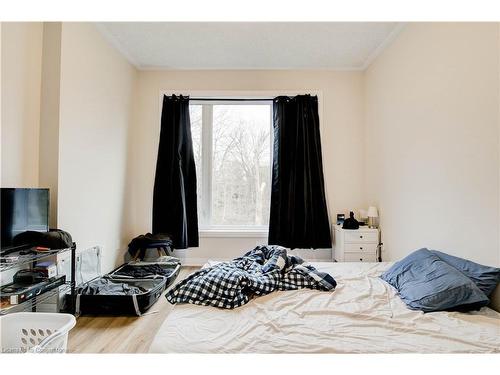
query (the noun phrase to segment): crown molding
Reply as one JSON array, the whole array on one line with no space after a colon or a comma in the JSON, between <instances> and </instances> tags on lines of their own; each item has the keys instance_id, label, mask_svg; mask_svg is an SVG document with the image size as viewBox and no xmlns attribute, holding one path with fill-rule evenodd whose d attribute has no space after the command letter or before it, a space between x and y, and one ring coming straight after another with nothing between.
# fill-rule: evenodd
<instances>
[{"instance_id":1,"label":"crown molding","mask_svg":"<svg viewBox=\"0 0 500 375\"><path fill-rule=\"evenodd\" d=\"M407 25L407 22L399 22L396 26L391 32L375 49L368 57L363 64L359 69L359 70L363 71L367 69L382 53L399 35L402 31Z\"/></svg>"},{"instance_id":2,"label":"crown molding","mask_svg":"<svg viewBox=\"0 0 500 375\"><path fill-rule=\"evenodd\" d=\"M347 72L352 71L357 72L366 70L398 36L407 25L407 22L399 22L390 33L370 54L361 66L352 66L332 68L302 68L284 67L262 68L251 68L247 67L241 68L215 68L209 67L201 68L175 68L159 66L154 66L142 65L134 58L111 32L103 25L99 23L95 23L96 28L106 40L109 43L131 64L137 69L141 71L181 71L200 70L213 71L222 70L249 71L253 70L257 71L262 70L301 70L305 71L309 70L332 71Z\"/></svg>"},{"instance_id":3,"label":"crown molding","mask_svg":"<svg viewBox=\"0 0 500 375\"><path fill-rule=\"evenodd\" d=\"M99 23L94 23L95 27L109 44L113 47L131 64L136 68L139 69L139 62L134 59L123 46L113 34L103 25Z\"/></svg>"}]
</instances>

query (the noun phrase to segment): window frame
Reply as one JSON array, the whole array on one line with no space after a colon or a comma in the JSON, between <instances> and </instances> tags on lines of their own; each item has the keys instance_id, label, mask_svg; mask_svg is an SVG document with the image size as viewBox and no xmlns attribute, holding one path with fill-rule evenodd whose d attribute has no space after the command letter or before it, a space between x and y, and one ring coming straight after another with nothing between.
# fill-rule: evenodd
<instances>
[{"instance_id":1,"label":"window frame","mask_svg":"<svg viewBox=\"0 0 500 375\"><path fill-rule=\"evenodd\" d=\"M167 88L163 87L158 89L157 112L157 127L159 135L161 127L161 116L163 99L164 95L170 96L180 94L194 98L207 98L232 99L236 98L245 99L251 99L274 98L280 96L294 96L304 94L305 90L308 94L318 96L318 106L320 122L320 129L322 136L325 130L325 125L323 121L323 89L315 88L296 90L206 90L196 90L173 88L171 87ZM265 238L269 235L267 226L264 230L251 230L243 228L239 229L234 228L228 229L199 229L200 238L208 237L221 238ZM325 160L325 147L323 147L323 160ZM325 189L328 182L325 178ZM271 143L271 152L272 150L272 140ZM327 195L327 203L328 201L328 193Z\"/></svg>"},{"instance_id":2,"label":"window frame","mask_svg":"<svg viewBox=\"0 0 500 375\"><path fill-rule=\"evenodd\" d=\"M228 100L221 99L217 100L190 100L190 105L201 105L202 110L201 143L201 154L202 162L200 168L202 176L202 184L201 188L202 196L200 200L202 207L197 211L203 213L198 216L200 237L265 237L268 233L268 226L250 225L213 225L207 224L211 217L212 205L213 175L213 106L220 105L265 105L269 106L270 112L270 138L269 142L270 152L270 174L269 181L270 185L272 181L273 129L273 100L266 97L259 98L255 97L250 99L238 100L237 99L244 99L240 97L227 97Z\"/></svg>"}]
</instances>

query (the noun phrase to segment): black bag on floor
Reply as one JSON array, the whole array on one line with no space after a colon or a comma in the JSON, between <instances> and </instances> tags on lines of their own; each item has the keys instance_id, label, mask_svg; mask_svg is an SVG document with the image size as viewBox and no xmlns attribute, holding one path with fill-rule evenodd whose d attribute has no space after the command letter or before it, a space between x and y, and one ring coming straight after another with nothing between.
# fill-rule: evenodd
<instances>
[{"instance_id":1,"label":"black bag on floor","mask_svg":"<svg viewBox=\"0 0 500 375\"><path fill-rule=\"evenodd\" d=\"M106 315L135 315L140 316L150 308L159 298L165 287L167 279L163 277L159 277L155 279L113 279L105 276L91 281L78 289L76 299L76 314Z\"/></svg>"},{"instance_id":2,"label":"black bag on floor","mask_svg":"<svg viewBox=\"0 0 500 375\"><path fill-rule=\"evenodd\" d=\"M162 293L176 278L180 270L180 263L176 262L130 262L119 267L110 273L92 280L79 287L76 292L76 314L125 316L130 315L142 315L158 300Z\"/></svg>"},{"instance_id":3,"label":"black bag on floor","mask_svg":"<svg viewBox=\"0 0 500 375\"><path fill-rule=\"evenodd\" d=\"M172 245L172 241L170 235L166 234L154 234L148 233L144 235L140 235L136 237L129 243L128 248L128 252L132 258L137 259L143 260L145 256L146 249L150 249L154 248L161 249L165 251L166 255L171 251Z\"/></svg>"}]
</instances>

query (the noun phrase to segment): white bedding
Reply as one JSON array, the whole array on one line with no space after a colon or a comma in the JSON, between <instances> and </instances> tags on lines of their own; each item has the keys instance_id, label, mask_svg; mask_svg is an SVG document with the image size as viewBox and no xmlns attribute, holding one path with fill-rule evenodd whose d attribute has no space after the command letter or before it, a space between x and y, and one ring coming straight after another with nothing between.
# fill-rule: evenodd
<instances>
[{"instance_id":1,"label":"white bedding","mask_svg":"<svg viewBox=\"0 0 500 375\"><path fill-rule=\"evenodd\" d=\"M277 292L254 299L245 306L232 310L223 310L215 308L191 305L176 305L158 332L150 348L150 352L159 353L368 353L429 353L500 352L500 313L486 307L477 312L466 313L448 312L424 313L408 309L392 288L378 277L391 263L323 263L312 263L318 269L330 273L338 283L336 290L332 292L306 290Z\"/></svg>"}]
</instances>

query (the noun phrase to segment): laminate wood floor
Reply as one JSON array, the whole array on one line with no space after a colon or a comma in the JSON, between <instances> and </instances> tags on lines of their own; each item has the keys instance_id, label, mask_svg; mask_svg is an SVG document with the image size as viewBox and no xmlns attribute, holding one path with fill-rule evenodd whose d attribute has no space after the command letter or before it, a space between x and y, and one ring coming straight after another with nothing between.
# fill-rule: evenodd
<instances>
[{"instance_id":1,"label":"laminate wood floor","mask_svg":"<svg viewBox=\"0 0 500 375\"><path fill-rule=\"evenodd\" d=\"M126 317L82 316L78 318L76 326L70 331L68 345L68 353L147 353L150 345L153 339L160 327L171 311L173 306L167 301L163 294L157 302L150 309L145 316L137 317ZM175 283L181 280L191 273L199 269L199 267L182 267Z\"/></svg>"}]
</instances>

